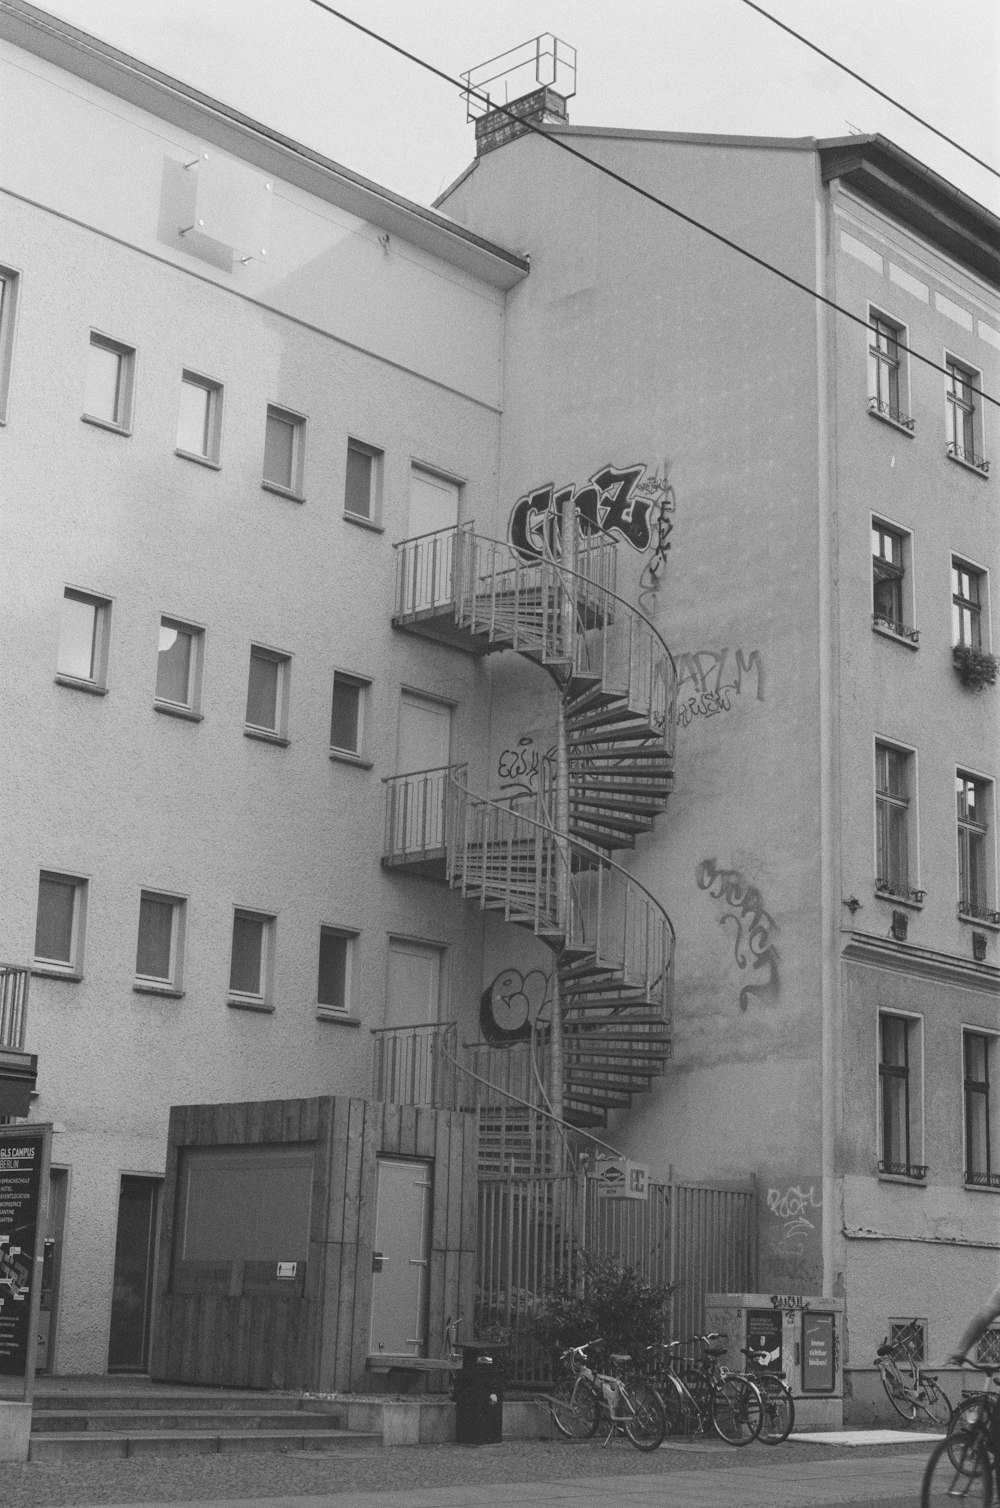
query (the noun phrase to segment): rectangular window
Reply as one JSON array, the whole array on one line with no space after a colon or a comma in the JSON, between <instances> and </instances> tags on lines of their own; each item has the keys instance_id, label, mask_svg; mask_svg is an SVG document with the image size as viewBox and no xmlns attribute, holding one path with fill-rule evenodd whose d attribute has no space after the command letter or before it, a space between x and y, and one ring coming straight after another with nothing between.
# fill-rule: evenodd
<instances>
[{"instance_id":1,"label":"rectangular window","mask_svg":"<svg viewBox=\"0 0 1000 1508\"><path fill-rule=\"evenodd\" d=\"M93 332L89 342L83 417L87 420L128 432L131 421L134 349Z\"/></svg>"},{"instance_id":2,"label":"rectangular window","mask_svg":"<svg viewBox=\"0 0 1000 1508\"><path fill-rule=\"evenodd\" d=\"M106 599L66 587L63 599L57 660L57 676L93 690L105 690L111 603Z\"/></svg>"},{"instance_id":3,"label":"rectangular window","mask_svg":"<svg viewBox=\"0 0 1000 1508\"><path fill-rule=\"evenodd\" d=\"M988 809L991 795L991 783L958 770L956 778L959 888L959 909L962 914L980 919L993 920L993 913L988 911L989 885Z\"/></svg>"},{"instance_id":4,"label":"rectangular window","mask_svg":"<svg viewBox=\"0 0 1000 1508\"><path fill-rule=\"evenodd\" d=\"M920 634L912 627L913 611L909 567L911 536L903 531L892 528L878 519L872 518L872 537L873 622L876 627L905 638L913 644L917 643Z\"/></svg>"},{"instance_id":5,"label":"rectangular window","mask_svg":"<svg viewBox=\"0 0 1000 1508\"><path fill-rule=\"evenodd\" d=\"M83 946L87 885L85 880L75 876L41 871L39 883L34 952L34 962L46 968L79 976L82 972Z\"/></svg>"},{"instance_id":6,"label":"rectangular window","mask_svg":"<svg viewBox=\"0 0 1000 1508\"><path fill-rule=\"evenodd\" d=\"M982 623L982 609L985 582L983 573L953 557L951 565L952 587L952 628L953 644L978 649L983 648Z\"/></svg>"},{"instance_id":7,"label":"rectangular window","mask_svg":"<svg viewBox=\"0 0 1000 1508\"><path fill-rule=\"evenodd\" d=\"M182 375L176 447L180 454L218 464L220 451L222 392L221 385L209 379L185 370Z\"/></svg>"},{"instance_id":8,"label":"rectangular window","mask_svg":"<svg viewBox=\"0 0 1000 1508\"><path fill-rule=\"evenodd\" d=\"M247 731L284 740L287 724L287 713L290 672L290 660L288 656L259 646L251 646L246 712Z\"/></svg>"},{"instance_id":9,"label":"rectangular window","mask_svg":"<svg viewBox=\"0 0 1000 1508\"><path fill-rule=\"evenodd\" d=\"M878 741L875 747L876 769L876 890L898 897L922 900L922 892L911 890L909 855L910 840L909 829L913 756L908 752Z\"/></svg>"},{"instance_id":10,"label":"rectangular window","mask_svg":"<svg viewBox=\"0 0 1000 1508\"><path fill-rule=\"evenodd\" d=\"M984 1367L995 1367L1000 1366L1000 1326L993 1325L977 1340L976 1349L976 1359L978 1364Z\"/></svg>"},{"instance_id":11,"label":"rectangular window","mask_svg":"<svg viewBox=\"0 0 1000 1508\"><path fill-rule=\"evenodd\" d=\"M920 1362L924 1360L926 1353L926 1320L921 1318L889 1318L888 1323L888 1340L894 1354Z\"/></svg>"},{"instance_id":12,"label":"rectangular window","mask_svg":"<svg viewBox=\"0 0 1000 1508\"><path fill-rule=\"evenodd\" d=\"M947 452L949 456L985 474L989 472L989 463L982 456L982 414L979 399L981 392L981 373L946 355L946 386Z\"/></svg>"},{"instance_id":13,"label":"rectangular window","mask_svg":"<svg viewBox=\"0 0 1000 1508\"><path fill-rule=\"evenodd\" d=\"M182 898L143 890L141 895L135 971L137 987L148 987L179 992L181 987L181 961L183 934L184 902Z\"/></svg>"},{"instance_id":14,"label":"rectangular window","mask_svg":"<svg viewBox=\"0 0 1000 1508\"><path fill-rule=\"evenodd\" d=\"M902 360L906 343L905 328L871 309L869 316L871 330L868 357L869 411L911 431L914 427L914 421L902 408L905 395L905 367Z\"/></svg>"},{"instance_id":15,"label":"rectangular window","mask_svg":"<svg viewBox=\"0 0 1000 1508\"><path fill-rule=\"evenodd\" d=\"M348 517L374 523L378 522L378 489L381 452L354 439L349 439L347 449L344 512Z\"/></svg>"},{"instance_id":16,"label":"rectangular window","mask_svg":"<svg viewBox=\"0 0 1000 1508\"><path fill-rule=\"evenodd\" d=\"M0 425L7 422L8 404L13 357L14 333L19 277L13 270L0 266Z\"/></svg>"},{"instance_id":17,"label":"rectangular window","mask_svg":"<svg viewBox=\"0 0 1000 1508\"><path fill-rule=\"evenodd\" d=\"M361 756L363 747L365 702L369 681L337 671L334 676L330 737L331 749L337 753Z\"/></svg>"},{"instance_id":18,"label":"rectangular window","mask_svg":"<svg viewBox=\"0 0 1000 1508\"><path fill-rule=\"evenodd\" d=\"M327 926L321 927L318 973L317 1002L321 1012L328 1011L343 1014L349 1012L351 997L351 968L355 941L357 934Z\"/></svg>"},{"instance_id":19,"label":"rectangular window","mask_svg":"<svg viewBox=\"0 0 1000 1508\"><path fill-rule=\"evenodd\" d=\"M305 422L302 417L269 404L266 416L263 486L298 497L302 497Z\"/></svg>"},{"instance_id":20,"label":"rectangular window","mask_svg":"<svg viewBox=\"0 0 1000 1508\"><path fill-rule=\"evenodd\" d=\"M920 1095L921 1091L919 1019L887 1013L879 1013L879 1119L880 1148L879 1171L884 1174L919 1179L926 1177L926 1166L917 1161L921 1153Z\"/></svg>"},{"instance_id":21,"label":"rectangular window","mask_svg":"<svg viewBox=\"0 0 1000 1508\"><path fill-rule=\"evenodd\" d=\"M271 986L275 918L269 915L238 909L234 912L229 989L230 1003L264 1007L269 1003Z\"/></svg>"},{"instance_id":22,"label":"rectangular window","mask_svg":"<svg viewBox=\"0 0 1000 1508\"><path fill-rule=\"evenodd\" d=\"M158 647L155 697L162 710L185 712L196 714L200 711L202 656L204 634L201 628L161 616Z\"/></svg>"},{"instance_id":23,"label":"rectangular window","mask_svg":"<svg viewBox=\"0 0 1000 1508\"><path fill-rule=\"evenodd\" d=\"M963 1033L965 1144L965 1183L975 1186L1000 1188L1000 1161L998 1157L996 1120L991 1103L991 1083L996 1071L996 1035L966 1029Z\"/></svg>"}]
</instances>

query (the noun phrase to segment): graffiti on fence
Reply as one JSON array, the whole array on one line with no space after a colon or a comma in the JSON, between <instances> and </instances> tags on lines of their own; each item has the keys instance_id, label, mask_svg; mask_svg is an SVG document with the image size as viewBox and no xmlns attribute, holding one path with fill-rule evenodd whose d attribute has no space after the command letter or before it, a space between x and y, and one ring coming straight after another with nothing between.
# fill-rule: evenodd
<instances>
[{"instance_id":1,"label":"graffiti on fence","mask_svg":"<svg viewBox=\"0 0 1000 1508\"><path fill-rule=\"evenodd\" d=\"M519 970L511 968L501 971L483 993L480 1002L480 1028L484 1040L495 1046L504 1046L530 1039L533 1025L540 1017L549 1000L550 976L541 970L533 970L523 975Z\"/></svg>"},{"instance_id":2,"label":"graffiti on fence","mask_svg":"<svg viewBox=\"0 0 1000 1508\"><path fill-rule=\"evenodd\" d=\"M762 655L757 648L746 653L742 647L717 649L704 649L680 654L677 658L677 718L679 727L686 727L697 717L711 717L731 710L735 699L754 689L756 701L764 701L765 668Z\"/></svg>"},{"instance_id":3,"label":"graffiti on fence","mask_svg":"<svg viewBox=\"0 0 1000 1508\"><path fill-rule=\"evenodd\" d=\"M779 989L778 965L779 955L771 938L778 926L765 907L760 892L737 870L720 869L715 858L705 858L697 865L695 873L697 884L727 908L718 923L724 927L731 922L735 925L734 956L740 969L767 970L759 981L753 980L741 989L739 999L740 1010L746 1011L751 997L777 996Z\"/></svg>"}]
</instances>

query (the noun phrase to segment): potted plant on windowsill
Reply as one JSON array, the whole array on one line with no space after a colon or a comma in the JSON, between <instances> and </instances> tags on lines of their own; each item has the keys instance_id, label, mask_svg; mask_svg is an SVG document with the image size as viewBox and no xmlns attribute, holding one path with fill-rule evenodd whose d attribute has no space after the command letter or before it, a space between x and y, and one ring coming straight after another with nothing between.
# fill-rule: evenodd
<instances>
[{"instance_id":1,"label":"potted plant on windowsill","mask_svg":"<svg viewBox=\"0 0 1000 1508\"><path fill-rule=\"evenodd\" d=\"M969 689L978 691L987 685L995 684L1000 664L998 657L972 645L962 644L953 646L953 663L962 685Z\"/></svg>"}]
</instances>

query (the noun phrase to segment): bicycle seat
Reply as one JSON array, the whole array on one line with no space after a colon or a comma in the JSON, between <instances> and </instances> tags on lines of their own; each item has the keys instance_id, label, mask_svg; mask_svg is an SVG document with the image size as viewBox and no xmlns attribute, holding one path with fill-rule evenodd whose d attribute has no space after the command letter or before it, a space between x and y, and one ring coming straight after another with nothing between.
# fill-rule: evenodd
<instances>
[{"instance_id":1,"label":"bicycle seat","mask_svg":"<svg viewBox=\"0 0 1000 1508\"><path fill-rule=\"evenodd\" d=\"M610 1361L616 1365L621 1365L631 1360L631 1355L626 1353L610 1354Z\"/></svg>"},{"instance_id":2,"label":"bicycle seat","mask_svg":"<svg viewBox=\"0 0 1000 1508\"><path fill-rule=\"evenodd\" d=\"M879 1356L891 1356L893 1352L894 1348L885 1342L883 1345L877 1348L876 1355Z\"/></svg>"},{"instance_id":3,"label":"bicycle seat","mask_svg":"<svg viewBox=\"0 0 1000 1508\"><path fill-rule=\"evenodd\" d=\"M706 1347L705 1354L708 1356L713 1358L725 1355L727 1350L727 1347Z\"/></svg>"}]
</instances>

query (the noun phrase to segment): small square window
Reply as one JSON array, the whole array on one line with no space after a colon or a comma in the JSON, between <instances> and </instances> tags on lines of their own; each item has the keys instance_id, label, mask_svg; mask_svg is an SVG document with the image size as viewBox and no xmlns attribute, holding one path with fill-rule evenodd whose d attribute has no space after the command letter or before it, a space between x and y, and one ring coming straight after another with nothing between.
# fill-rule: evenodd
<instances>
[{"instance_id":1,"label":"small square window","mask_svg":"<svg viewBox=\"0 0 1000 1508\"><path fill-rule=\"evenodd\" d=\"M990 463L983 457L983 439L982 382L981 373L950 356L946 356L946 398L947 452L950 457L987 476Z\"/></svg>"},{"instance_id":2,"label":"small square window","mask_svg":"<svg viewBox=\"0 0 1000 1508\"><path fill-rule=\"evenodd\" d=\"M218 465L220 450L222 401L222 386L212 380L185 370L182 375L176 447L178 454Z\"/></svg>"},{"instance_id":3,"label":"small square window","mask_svg":"<svg viewBox=\"0 0 1000 1508\"><path fill-rule=\"evenodd\" d=\"M200 628L168 617L161 617L158 646L155 697L160 710L197 715L200 711L201 685L204 631Z\"/></svg>"},{"instance_id":4,"label":"small square window","mask_svg":"<svg viewBox=\"0 0 1000 1508\"><path fill-rule=\"evenodd\" d=\"M888 1323L888 1340L893 1352L911 1359L916 1362L922 1362L926 1355L926 1320L921 1318L889 1318Z\"/></svg>"},{"instance_id":5,"label":"small square window","mask_svg":"<svg viewBox=\"0 0 1000 1508\"><path fill-rule=\"evenodd\" d=\"M111 603L106 599L66 587L63 600L57 661L57 678L87 689L100 691L106 689L106 673L110 625Z\"/></svg>"},{"instance_id":6,"label":"small square window","mask_svg":"<svg viewBox=\"0 0 1000 1508\"><path fill-rule=\"evenodd\" d=\"M381 452L354 439L349 439L347 449L344 508L345 517L377 525L379 513L379 488L381 476Z\"/></svg>"},{"instance_id":7,"label":"small square window","mask_svg":"<svg viewBox=\"0 0 1000 1508\"><path fill-rule=\"evenodd\" d=\"M928 1169L922 1164L923 1120L922 1116L921 1025L919 1018L881 1012L878 1017L879 1035L879 1172L886 1175L923 1180Z\"/></svg>"},{"instance_id":8,"label":"small square window","mask_svg":"<svg viewBox=\"0 0 1000 1508\"><path fill-rule=\"evenodd\" d=\"M87 881L79 877L46 871L40 873L33 961L45 969L76 976L82 973L87 887Z\"/></svg>"},{"instance_id":9,"label":"small square window","mask_svg":"<svg viewBox=\"0 0 1000 1508\"><path fill-rule=\"evenodd\" d=\"M181 986L185 902L182 898L144 890L141 895L135 971L136 988L180 992Z\"/></svg>"},{"instance_id":10,"label":"small square window","mask_svg":"<svg viewBox=\"0 0 1000 1508\"><path fill-rule=\"evenodd\" d=\"M255 1008L268 1008L270 1001L273 961L275 920L273 916L236 908L233 926L229 988L230 1003Z\"/></svg>"},{"instance_id":11,"label":"small square window","mask_svg":"<svg viewBox=\"0 0 1000 1508\"><path fill-rule=\"evenodd\" d=\"M332 752L362 757L364 744L364 727L367 693L370 682L358 677L337 671L334 676L332 703L330 742Z\"/></svg>"},{"instance_id":12,"label":"small square window","mask_svg":"<svg viewBox=\"0 0 1000 1508\"><path fill-rule=\"evenodd\" d=\"M908 641L908 645L916 646L920 632L913 627L912 573L911 568L912 538L907 532L894 528L873 516L871 527L872 549L872 607L874 628Z\"/></svg>"},{"instance_id":13,"label":"small square window","mask_svg":"<svg viewBox=\"0 0 1000 1508\"><path fill-rule=\"evenodd\" d=\"M350 1010L351 992L351 971L355 943L357 934L328 926L321 927L318 971L317 1002L320 1014L327 1012L346 1013Z\"/></svg>"},{"instance_id":14,"label":"small square window","mask_svg":"<svg viewBox=\"0 0 1000 1508\"><path fill-rule=\"evenodd\" d=\"M994 1325L987 1329L983 1335L978 1339L976 1346L976 1363L984 1368L1000 1366L1000 1326Z\"/></svg>"},{"instance_id":15,"label":"small square window","mask_svg":"<svg viewBox=\"0 0 1000 1508\"><path fill-rule=\"evenodd\" d=\"M90 422L127 432L131 424L134 353L132 348L92 332L89 343L83 417Z\"/></svg>"},{"instance_id":16,"label":"small square window","mask_svg":"<svg viewBox=\"0 0 1000 1508\"><path fill-rule=\"evenodd\" d=\"M290 657L279 652L255 645L251 647L246 712L246 731L254 735L283 741L286 735L290 672Z\"/></svg>"},{"instance_id":17,"label":"small square window","mask_svg":"<svg viewBox=\"0 0 1000 1508\"><path fill-rule=\"evenodd\" d=\"M13 270L0 266L0 425L7 422L9 391L13 357L13 348L19 278Z\"/></svg>"},{"instance_id":18,"label":"small square window","mask_svg":"<svg viewBox=\"0 0 1000 1508\"><path fill-rule=\"evenodd\" d=\"M304 455L305 420L300 416L269 404L266 416L263 486L301 499Z\"/></svg>"},{"instance_id":19,"label":"small square window","mask_svg":"<svg viewBox=\"0 0 1000 1508\"><path fill-rule=\"evenodd\" d=\"M907 372L905 357L907 344L905 327L871 308L869 314L870 329L868 359L869 412L911 432L914 428L914 421L905 410L906 406Z\"/></svg>"}]
</instances>

